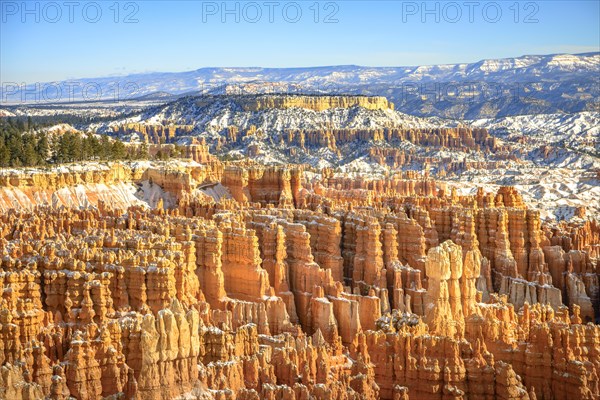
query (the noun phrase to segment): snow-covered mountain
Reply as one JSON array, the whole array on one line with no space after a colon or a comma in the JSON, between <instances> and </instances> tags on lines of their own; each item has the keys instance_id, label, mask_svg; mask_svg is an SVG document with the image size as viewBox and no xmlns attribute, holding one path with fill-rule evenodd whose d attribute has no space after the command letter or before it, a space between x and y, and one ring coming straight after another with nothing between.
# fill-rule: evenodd
<instances>
[{"instance_id":1,"label":"snow-covered mountain","mask_svg":"<svg viewBox=\"0 0 600 400\"><path fill-rule=\"evenodd\" d=\"M256 110L243 109L242 103L248 98L260 98L260 95L188 96L167 104L149 108L143 112L133 116L90 126L101 133L111 133L111 127L132 123L168 125L194 125L193 135L201 134L218 135L226 128L234 126L243 132L253 126L259 131L280 133L287 130L352 129L372 129L388 127L427 128L456 125L455 121L446 120L442 121L438 118L424 118L413 116L385 107L369 110L359 106L330 108L318 111L310 108L296 107L277 108L273 107Z\"/></svg>"},{"instance_id":2,"label":"snow-covered mountain","mask_svg":"<svg viewBox=\"0 0 600 400\"><path fill-rule=\"evenodd\" d=\"M48 84L29 85L25 96L25 90L3 85L5 93L0 93L2 103L47 102L101 99L115 101L138 98L170 101L174 96L192 93L231 93L252 90L258 91L355 94L383 95L395 103L398 109L406 113L425 116L434 115L451 118L488 118L510 115L584 111L598 109L600 94L598 79L600 72L600 53L575 54L560 54L489 60L468 64L392 67L335 66L298 68L205 68L181 73L155 73L137 74L118 77L94 78L51 83L53 89L57 86L63 89L60 95L54 90L47 90Z\"/></svg>"}]
</instances>

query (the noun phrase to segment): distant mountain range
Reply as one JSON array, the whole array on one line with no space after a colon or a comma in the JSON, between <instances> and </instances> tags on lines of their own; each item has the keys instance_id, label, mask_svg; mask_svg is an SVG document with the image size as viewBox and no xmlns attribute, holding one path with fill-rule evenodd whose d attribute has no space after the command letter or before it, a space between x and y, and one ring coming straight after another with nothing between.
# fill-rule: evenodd
<instances>
[{"instance_id":1,"label":"distant mountain range","mask_svg":"<svg viewBox=\"0 0 600 400\"><path fill-rule=\"evenodd\" d=\"M151 73L112 77L83 79L43 84L28 85L27 91L4 82L0 91L1 105L45 102L95 100L118 101L137 99L169 101L185 95L209 93L218 94L287 92L300 93L355 94L381 95L391 100L399 111L419 116L435 116L457 119L493 118L516 115L531 114L565 113L600 110L600 52L580 54L559 54L487 60L469 64L398 67L381 67L341 66L294 68L204 68L193 71L177 73Z\"/></svg>"}]
</instances>

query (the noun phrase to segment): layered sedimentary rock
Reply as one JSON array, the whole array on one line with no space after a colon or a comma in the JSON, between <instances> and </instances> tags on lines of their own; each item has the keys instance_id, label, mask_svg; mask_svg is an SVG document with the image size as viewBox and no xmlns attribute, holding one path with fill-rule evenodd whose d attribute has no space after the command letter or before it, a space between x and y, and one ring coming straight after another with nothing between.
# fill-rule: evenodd
<instances>
[{"instance_id":1,"label":"layered sedimentary rock","mask_svg":"<svg viewBox=\"0 0 600 400\"><path fill-rule=\"evenodd\" d=\"M304 174L304 167L268 167L241 163L222 165L204 159L205 165L169 169L147 164L144 170L112 169L53 177L4 175L2 189L39 191L74 187L82 182L151 181L176 202L154 208L118 202L116 196L71 207L50 207L43 197L31 194L28 208L7 204L0 216L0 399L122 398L131 399L449 399L594 399L600 397L600 328L594 323L598 315L600 227L594 221L548 224L524 203L516 189L504 187L495 192L460 196L426 175L408 172L379 179L342 177L329 170ZM216 185L231 196L206 196L207 185ZM479 133L456 133L464 141Z\"/></svg>"},{"instance_id":2,"label":"layered sedimentary rock","mask_svg":"<svg viewBox=\"0 0 600 400\"><path fill-rule=\"evenodd\" d=\"M368 96L302 96L270 95L268 96L258 96L240 97L236 102L246 111L256 111L277 108L281 109L288 108L302 108L317 111L321 111L333 108L349 108L354 106L358 106L367 109L374 110L393 109L394 105L384 97Z\"/></svg>"},{"instance_id":3,"label":"layered sedimentary rock","mask_svg":"<svg viewBox=\"0 0 600 400\"><path fill-rule=\"evenodd\" d=\"M400 141L410 142L419 146L443 147L457 150L498 151L506 150L484 129L458 128L417 129L402 129L390 127L382 129L353 129L309 130L288 130L282 136L284 141L288 144L298 146L302 148L313 147L325 147L335 151L340 146L352 142L360 141L365 142L387 142L392 143ZM392 163L397 166L410 162L411 153L391 148L375 148L370 149L370 156L384 164ZM433 158L429 159L423 158L418 161L432 163L439 160Z\"/></svg>"},{"instance_id":4,"label":"layered sedimentary rock","mask_svg":"<svg viewBox=\"0 0 600 400\"><path fill-rule=\"evenodd\" d=\"M130 206L143 206L153 202L155 196L161 197L161 201L172 198L173 202L187 198L201 184L215 184L221 181L224 167L212 158L204 144L186 146L190 159L198 159L195 161L158 162L154 164L147 162L124 162L96 163L19 171L15 170L0 171L0 210L4 212L11 209L32 209L36 206L45 205L56 208L62 207L73 208L102 207L104 203L113 208L124 209ZM198 161L205 162L198 165Z\"/></svg>"},{"instance_id":5,"label":"layered sedimentary rock","mask_svg":"<svg viewBox=\"0 0 600 400\"><path fill-rule=\"evenodd\" d=\"M120 164L116 164L109 166L99 166L89 169L83 167L48 172L34 169L33 173L6 172L0 175L0 208L3 212L15 208L26 208L31 209L37 205L47 205L55 207L83 207L96 206L99 200L109 202L116 207L123 208L140 203L126 183L141 177L142 170L137 171Z\"/></svg>"}]
</instances>

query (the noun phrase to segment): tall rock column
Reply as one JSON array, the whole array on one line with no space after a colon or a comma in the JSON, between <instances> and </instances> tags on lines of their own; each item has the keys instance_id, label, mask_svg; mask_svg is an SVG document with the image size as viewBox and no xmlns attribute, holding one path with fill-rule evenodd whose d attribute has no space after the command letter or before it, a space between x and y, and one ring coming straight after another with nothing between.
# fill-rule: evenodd
<instances>
[{"instance_id":1,"label":"tall rock column","mask_svg":"<svg viewBox=\"0 0 600 400\"><path fill-rule=\"evenodd\" d=\"M384 266L382 256L383 255L381 246L380 237L381 232L379 222L373 217L367 216L356 228L356 247L354 259L353 278L353 282L356 286L360 281L370 286L374 286L385 287L385 276L383 272Z\"/></svg>"},{"instance_id":2,"label":"tall rock column","mask_svg":"<svg viewBox=\"0 0 600 400\"><path fill-rule=\"evenodd\" d=\"M452 261L457 262L454 253L461 250L457 245L447 241L441 245L431 248L428 253L425 263L425 268L428 279L428 287L426 296L425 317L424 319L433 334L437 335L454 337L456 333L456 329L453 317L453 312L449 298L450 298L448 281L452 276L451 267Z\"/></svg>"},{"instance_id":3,"label":"tall rock column","mask_svg":"<svg viewBox=\"0 0 600 400\"><path fill-rule=\"evenodd\" d=\"M223 235L214 225L208 229L204 228L197 231L194 236L196 251L196 263L197 267L196 272L202 290L208 303L214 308L219 308L221 302L226 296L221 258L222 254Z\"/></svg>"},{"instance_id":4,"label":"tall rock column","mask_svg":"<svg viewBox=\"0 0 600 400\"><path fill-rule=\"evenodd\" d=\"M494 266L496 279L494 284L498 286L503 277L508 277L515 278L518 276L517 263L513 257L510 247L510 244L508 230L508 214L503 210L498 213L498 223L495 237Z\"/></svg>"},{"instance_id":5,"label":"tall rock column","mask_svg":"<svg viewBox=\"0 0 600 400\"><path fill-rule=\"evenodd\" d=\"M261 266L262 261L260 255L258 240L254 230L248 230L236 222L231 224L221 224L220 229L223 233L222 262L222 267L224 275L225 289L228 296L242 300L253 301L260 301L270 288L268 274Z\"/></svg>"}]
</instances>

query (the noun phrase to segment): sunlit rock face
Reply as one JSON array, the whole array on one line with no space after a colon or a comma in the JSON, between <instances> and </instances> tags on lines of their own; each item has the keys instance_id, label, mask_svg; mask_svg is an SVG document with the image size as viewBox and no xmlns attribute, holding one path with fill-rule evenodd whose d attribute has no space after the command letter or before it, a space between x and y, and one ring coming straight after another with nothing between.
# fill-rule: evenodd
<instances>
[{"instance_id":1,"label":"sunlit rock face","mask_svg":"<svg viewBox=\"0 0 600 400\"><path fill-rule=\"evenodd\" d=\"M129 163L32 174L16 171L2 177L0 227L0 398L17 399L269 399L595 399L600 395L600 327L594 324L599 315L600 225L592 219L549 224L524 202L519 191L509 187L462 196L429 176L410 171L378 178L344 176L329 170L308 172L304 166L264 166L248 163L222 163L210 158L202 163Z\"/></svg>"},{"instance_id":2,"label":"sunlit rock face","mask_svg":"<svg viewBox=\"0 0 600 400\"><path fill-rule=\"evenodd\" d=\"M395 106L384 97L374 96L333 96L329 95L317 96L309 96L297 95L293 96L285 95L268 95L264 96L240 96L236 98L236 103L239 104L244 111L259 111L267 109L277 109L300 108L316 111L321 111L336 108L350 108L356 106L371 110L378 110L393 109ZM208 101L199 99L198 105L202 105Z\"/></svg>"}]
</instances>

